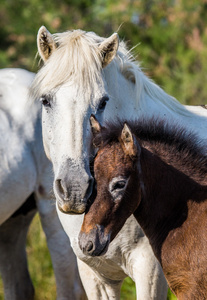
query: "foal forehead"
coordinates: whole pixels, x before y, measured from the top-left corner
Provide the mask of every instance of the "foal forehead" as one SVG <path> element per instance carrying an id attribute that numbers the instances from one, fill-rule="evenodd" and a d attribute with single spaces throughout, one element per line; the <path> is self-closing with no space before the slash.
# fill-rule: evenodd
<path id="1" fill-rule="evenodd" d="M 123 172 L 131 166 L 132 162 L 129 156 L 126 156 L 122 148 L 121 144 L 117 143 L 112 143 L 114 144 L 107 145 L 100 149 L 97 154 L 94 164 L 94 168 L 96 173 L 98 172 L 105 173 L 109 174 L 115 172 L 119 172 L 119 171 Z"/>

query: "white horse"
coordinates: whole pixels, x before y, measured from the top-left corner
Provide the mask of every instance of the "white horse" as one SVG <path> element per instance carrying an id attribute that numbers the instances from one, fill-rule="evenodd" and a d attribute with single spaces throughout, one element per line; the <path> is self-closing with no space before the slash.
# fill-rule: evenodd
<path id="1" fill-rule="evenodd" d="M 137 299 L 165 299 L 167 288 L 157 261 L 153 257 L 148 241 L 136 223 L 133 217 L 129 218 L 119 234 L 110 245 L 108 251 L 104 256 L 91 258 L 80 251 L 78 244 L 78 236 L 83 218 L 80 214 L 85 211 L 93 188 L 93 179 L 90 169 L 90 161 L 93 157 L 93 151 L 90 142 L 91 131 L 89 121 L 90 114 L 94 114 L 100 123 L 106 119 L 110 120 L 117 117 L 127 120 L 136 119 L 140 116 L 147 118 L 154 116 L 160 116 L 161 118 L 174 119 L 183 126 L 196 130 L 199 142 L 207 143 L 206 135 L 207 129 L 207 111 L 200 107 L 185 107 L 172 97 L 168 95 L 145 75 L 135 61 L 123 42 L 119 43 L 118 35 L 114 33 L 111 37 L 105 39 L 93 33 L 78 30 L 52 35 L 47 31 L 46 27 L 41 27 L 37 36 L 39 53 L 44 62 L 44 66 L 37 74 L 32 87 L 31 93 L 35 99 L 41 99 L 43 106 L 42 114 L 44 147 L 48 158 L 52 161 L 55 177 L 53 186 L 57 202 L 59 217 L 67 234 L 70 238 L 73 249 L 78 257 L 79 268 L 84 286 L 89 299 L 118 299 L 123 278 L 128 275 L 136 282 Z M 91 280 L 90 285 L 87 280 Z"/>
<path id="2" fill-rule="evenodd" d="M 100 121 L 109 96 L 104 87 L 104 83 L 101 78 L 103 61 L 98 46 L 104 50 L 107 44 L 99 44 L 103 39 L 91 33 L 86 34 L 81 31 L 68 32 L 58 37 L 58 41 L 54 41 L 52 37 L 43 26 L 38 36 L 40 54 L 45 62 L 44 66 L 37 76 L 32 89 L 36 97 L 40 97 L 43 104 L 43 139 L 46 152 L 48 156 L 52 161 L 55 174 L 55 180 L 54 187 L 59 207 L 63 211 L 69 211 L 75 214 L 85 212 L 87 199 L 92 191 L 93 179 L 89 170 L 89 160 L 91 156 L 89 139 L 90 135 L 90 128 L 88 122 L 89 114 L 95 113 Z M 89 299 L 119 299 L 122 282 L 126 276 L 130 276 L 136 283 L 137 299 L 167 299 L 167 285 L 160 266 L 153 254 L 147 239 L 133 217 L 128 220 L 126 225 L 111 245 L 108 252 L 104 256 L 92 258 L 82 253 L 78 245 L 78 236 L 83 219 L 83 215 L 66 215 L 60 213 L 60 219 L 71 241 L 72 246 L 78 258 L 79 270 L 83 284 Z M 109 40 L 114 47 L 118 47 L 118 39 L 114 45 L 114 36 Z M 75 186 L 70 190 L 67 184 L 75 182 Z M 77 165 L 77 161 L 85 166 L 84 171 Z M 112 60 L 113 56 L 109 55 L 104 58 Z M 66 99 L 65 95 L 69 90 L 69 94 Z M 55 46 L 60 42 L 60 48 Z M 56 77 L 58 83 L 54 85 Z M 54 65 L 60 66 L 54 69 Z M 80 194 L 80 187 L 83 187 Z M 50 57 L 50 49 L 52 54 Z"/>
<path id="3" fill-rule="evenodd" d="M 51 190 L 53 178 L 51 165 L 44 152 L 42 141 L 41 116 L 41 106 L 38 102 L 28 106 L 28 91 L 35 74 L 19 69 L 1 69 L 0 74 L 0 183 L 0 269 L 4 286 L 5 299 L 12 300 L 18 299 L 25 300 L 33 299 L 34 295 L 34 289 L 28 272 L 25 248 L 27 231 L 31 221 L 35 214 L 37 207 L 46 237 L 52 260 L 57 286 L 57 299 L 63 300 L 70 299 L 83 299 L 84 293 L 78 275 L 76 259 L 67 236 L 63 230 L 58 218 L 55 206 L 51 198 Z"/>

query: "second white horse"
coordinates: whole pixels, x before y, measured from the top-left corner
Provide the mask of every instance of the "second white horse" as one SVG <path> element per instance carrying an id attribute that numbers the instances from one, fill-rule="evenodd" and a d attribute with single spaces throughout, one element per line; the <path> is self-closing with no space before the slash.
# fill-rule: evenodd
<path id="1" fill-rule="evenodd" d="M 68 238 L 63 230 L 58 218 L 54 202 L 51 198 L 53 175 L 51 165 L 44 152 L 42 141 L 41 116 L 41 106 L 38 102 L 28 105 L 28 90 L 35 74 L 19 69 L 2 69 L 0 72 L 0 208 L 0 269 L 4 285 L 5 299 L 11 300 L 26 300 L 33 299 L 34 291 L 27 268 L 25 245 L 27 231 L 31 221 L 36 211 L 35 208 L 36 205 L 46 237 L 53 264 L 57 287 L 57 300 L 83 299 L 84 294 L 78 273 L 76 259 L 72 249 Z M 26 200 L 26 204 L 22 205 Z"/>

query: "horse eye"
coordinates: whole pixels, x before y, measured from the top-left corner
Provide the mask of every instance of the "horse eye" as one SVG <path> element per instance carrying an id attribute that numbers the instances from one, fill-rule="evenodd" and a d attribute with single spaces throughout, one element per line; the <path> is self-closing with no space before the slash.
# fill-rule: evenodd
<path id="1" fill-rule="evenodd" d="M 126 184 L 126 180 L 121 180 L 116 182 L 112 185 L 111 189 L 111 193 L 112 192 L 116 190 L 120 190 L 124 189 Z"/>
<path id="2" fill-rule="evenodd" d="M 109 97 L 108 96 L 104 96 L 101 100 L 100 104 L 99 105 L 98 110 L 104 110 L 105 107 L 109 99 Z"/>
<path id="3" fill-rule="evenodd" d="M 113 178 L 109 184 L 109 192 L 110 192 L 112 196 L 115 201 L 120 199 L 124 194 L 128 180 L 128 179 L 121 176 L 120 176 Z"/>
<path id="4" fill-rule="evenodd" d="M 49 96 L 45 95 L 43 95 L 40 99 L 41 102 L 43 106 L 47 107 L 51 107 L 50 99 Z"/>

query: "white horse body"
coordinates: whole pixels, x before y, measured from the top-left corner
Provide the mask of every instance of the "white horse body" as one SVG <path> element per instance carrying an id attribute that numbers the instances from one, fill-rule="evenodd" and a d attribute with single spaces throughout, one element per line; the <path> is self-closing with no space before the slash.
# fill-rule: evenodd
<path id="1" fill-rule="evenodd" d="M 0 225 L 11 216 L 23 203 L 36 188 L 37 177 L 37 173 L 34 158 L 28 144 L 24 141 L 28 139 L 31 143 L 34 135 L 34 122 L 37 120 L 28 118 L 28 112 L 25 108 L 27 100 L 27 94 L 29 86 L 34 78 L 34 74 L 27 72 L 22 72 L 17 69 L 15 74 L 5 69 L 0 71 L 0 92 L 1 96 L 0 101 L 0 155 L 1 159 L 0 176 L 0 197 L 1 201 L 0 220 Z M 28 125 L 28 127 L 25 127 L 25 120 Z M 28 130 L 23 135 L 24 129 Z M 24 139 L 27 134 L 28 138 Z"/>
<path id="2" fill-rule="evenodd" d="M 42 142 L 41 115 L 41 106 L 38 102 L 28 106 L 28 90 L 34 77 L 34 73 L 19 69 L 2 69 L 0 72 L 0 158 L 1 162 L 0 167 L 0 201 L 1 205 L 0 216 L 0 228 L 1 232 L 0 241 L 0 254 L 1 252 L 0 267 L 5 289 L 5 299 L 30 299 L 29 296 L 22 292 L 27 282 L 24 282 L 25 275 L 21 273 L 22 269 L 22 263 L 26 265 L 25 250 L 24 252 L 26 235 L 30 221 L 34 214 L 28 217 L 20 217 L 18 222 L 18 218 L 14 218 L 8 223 L 9 218 L 26 200 L 31 194 L 35 193 L 35 199 L 43 228 L 45 232 L 53 264 L 57 285 L 57 299 L 81 299 L 82 290 L 78 275 L 76 263 L 76 259 L 71 248 L 68 238 L 64 232 L 57 216 L 55 206 L 51 198 L 51 193 L 53 176 L 51 164 L 45 155 Z M 9 235 L 19 235 L 19 237 L 8 237 L 6 243 L 4 241 L 7 231 Z M 20 231 L 16 231 L 16 227 L 18 227 Z M 22 295 L 18 294 L 19 290 Z M 22 236 L 21 230 L 24 232 Z M 15 226 L 12 231 L 12 226 Z"/>
<path id="3" fill-rule="evenodd" d="M 70 239 L 72 247 L 79 260 L 78 261 L 80 275 L 89 300 L 93 300 L 104 299 L 119 299 L 121 286 L 125 277 L 128 276 L 133 279 L 136 285 L 136 289 L 137 299 L 166 299 L 167 291 L 167 286 L 159 264 L 153 254 L 147 238 L 144 235 L 140 227 L 136 225 L 134 217 L 130 217 L 117 237 L 110 245 L 107 253 L 100 257 L 90 257 L 83 254 L 79 247 L 78 241 L 78 237 L 82 223 L 83 216 L 73 215 L 69 216 L 61 212 L 57 209 L 63 227 Z"/>
<path id="4" fill-rule="evenodd" d="M 62 213 L 80 214 L 84 212 L 92 191 L 92 176 L 90 172 L 90 159 L 93 155 L 90 143 L 91 134 L 89 120 L 90 115 L 94 114 L 99 121 L 117 119 L 132 120 L 140 117 L 148 118 L 152 116 L 167 119 L 171 118 L 183 125 L 196 131 L 199 142 L 207 143 L 206 135 L 207 129 L 207 111 L 203 108 L 184 107 L 176 100 L 167 94 L 145 76 L 139 67 L 135 63 L 123 43 L 118 46 L 118 36 L 114 34 L 106 40 L 92 33 L 78 30 L 64 33 L 53 36 L 43 26 L 38 32 L 38 46 L 40 54 L 45 63 L 43 68 L 39 71 L 34 81 L 32 91 L 34 98 L 41 98 L 43 105 L 42 117 L 43 125 L 43 137 L 45 150 L 48 157 L 52 162 L 55 175 L 54 190 L 57 201 L 57 211 L 62 224 L 71 241 L 73 249 L 79 259 L 79 266 L 83 283 L 89 299 L 118 299 L 123 278 L 128 275 L 135 281 L 137 289 L 137 299 L 166 299 L 167 288 L 159 265 L 153 255 L 147 239 L 143 235 L 133 216 L 128 220 L 118 235 L 110 245 L 107 253 L 100 257 L 90 257 L 83 255 L 78 246 L 78 236 L 83 217 L 79 215 L 73 216 Z M 86 281 L 91 278 L 90 286 Z"/>

